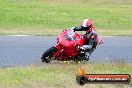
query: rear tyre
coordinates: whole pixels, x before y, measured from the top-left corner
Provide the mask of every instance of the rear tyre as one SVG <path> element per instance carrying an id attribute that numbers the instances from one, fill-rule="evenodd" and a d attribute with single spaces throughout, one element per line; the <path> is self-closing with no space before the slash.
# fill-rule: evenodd
<path id="1" fill-rule="evenodd" d="M 42 62 L 44 62 L 49 63 L 51 59 L 52 58 L 54 53 L 57 52 L 57 48 L 54 46 L 51 47 L 44 52 L 41 58 Z"/>

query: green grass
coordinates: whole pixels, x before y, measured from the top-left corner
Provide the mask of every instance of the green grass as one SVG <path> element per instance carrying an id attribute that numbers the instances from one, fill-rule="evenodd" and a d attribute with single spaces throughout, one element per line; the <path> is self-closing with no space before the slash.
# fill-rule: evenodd
<path id="1" fill-rule="evenodd" d="M 63 64 L 46 64 L 42 67 L 36 67 L 32 65 L 26 68 L 21 67 L 15 68 L 1 68 L 0 71 L 0 84 L 1 88 L 54 88 L 77 88 L 81 86 L 76 83 L 76 76 L 78 72 L 78 68 L 79 68 L 81 64 L 70 64 L 67 63 Z M 128 74 L 132 75 L 132 70 L 131 72 L 132 66 L 132 64 L 120 63 L 100 63 L 90 62 L 92 63 L 83 64 L 82 66 L 86 71 L 86 73 L 95 74 L 112 74 L 110 73 L 119 74 Z M 131 85 L 125 84 L 87 84 L 82 87 L 84 88 L 127 88 Z"/>
<path id="2" fill-rule="evenodd" d="M 123 0 L 99 0 L 101 1 L 93 0 L 43 0 L 0 0 L 0 34 L 21 34 L 42 35 L 58 35 L 63 29 L 68 28 L 74 26 L 78 26 L 80 25 L 82 20 L 87 17 L 92 19 L 95 26 L 99 31 L 101 35 L 127 35 L 132 36 L 132 1 L 130 0 L 125 1 Z"/>

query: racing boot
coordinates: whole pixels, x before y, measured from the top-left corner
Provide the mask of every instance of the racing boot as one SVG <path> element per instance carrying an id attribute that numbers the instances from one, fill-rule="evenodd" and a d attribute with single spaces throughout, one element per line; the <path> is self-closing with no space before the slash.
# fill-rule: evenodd
<path id="1" fill-rule="evenodd" d="M 84 56 L 85 58 L 84 59 L 85 61 L 89 61 L 89 58 L 91 54 L 89 52 L 85 52 Z"/>

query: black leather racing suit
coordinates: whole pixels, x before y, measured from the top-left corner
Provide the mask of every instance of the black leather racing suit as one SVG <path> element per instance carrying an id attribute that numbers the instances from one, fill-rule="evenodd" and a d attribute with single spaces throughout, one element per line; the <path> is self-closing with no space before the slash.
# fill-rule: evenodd
<path id="1" fill-rule="evenodd" d="M 86 34 L 83 35 L 85 38 L 86 39 L 84 45 L 81 47 L 80 48 L 81 51 L 84 52 L 84 59 L 88 61 L 91 54 L 96 48 L 98 40 L 97 39 L 97 33 L 92 27 L 88 28 L 90 29 L 84 28 L 81 26 L 77 27 L 73 27 L 70 29 L 73 29 L 75 31 L 86 31 Z M 87 31 L 88 30 L 90 31 Z"/>

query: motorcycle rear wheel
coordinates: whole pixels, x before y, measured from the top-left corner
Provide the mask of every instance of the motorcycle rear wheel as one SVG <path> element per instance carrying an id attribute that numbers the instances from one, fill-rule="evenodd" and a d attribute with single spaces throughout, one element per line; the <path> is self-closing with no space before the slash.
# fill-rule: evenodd
<path id="1" fill-rule="evenodd" d="M 51 47 L 44 52 L 41 58 L 42 62 L 44 62 L 49 63 L 51 59 L 52 58 L 54 53 L 57 52 L 57 48 L 54 46 Z"/>

